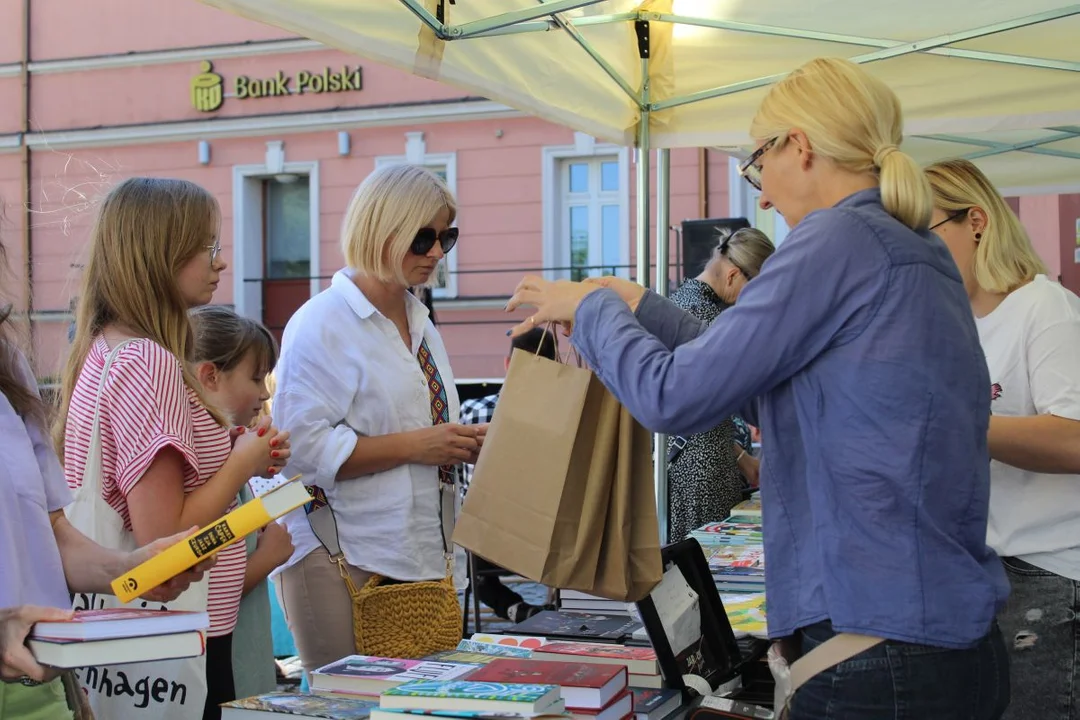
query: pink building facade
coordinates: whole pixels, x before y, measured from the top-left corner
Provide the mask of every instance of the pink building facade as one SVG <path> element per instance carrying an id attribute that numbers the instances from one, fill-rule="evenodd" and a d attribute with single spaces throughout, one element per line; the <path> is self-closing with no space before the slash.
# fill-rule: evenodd
<path id="1" fill-rule="evenodd" d="M 183 177 L 214 192 L 222 206 L 222 243 L 229 266 L 216 299 L 279 330 L 297 305 L 324 287 L 343 261 L 338 238 L 343 212 L 356 185 L 380 164 L 406 161 L 423 164 L 444 175 L 458 199 L 461 240 L 441 274 L 434 305 L 458 378 L 502 377 L 509 318 L 501 308 L 523 274 L 544 271 L 555 278 L 614 271 L 632 275 L 634 218 L 633 150 L 605 144 L 478 97 L 344 54 L 192 2 L 17 0 L 0 4 L 0 196 L 6 213 L 0 232 L 12 272 L 4 277 L 0 291 L 32 320 L 36 368 L 43 380 L 54 376 L 67 348 L 70 313 L 95 202 L 116 182 L 131 175 Z M 695 218 L 745 216 L 782 240 L 782 223 L 753 209 L 754 197 L 732 184 L 731 159 L 717 152 L 678 150 L 671 153 L 671 225 Z M 1073 261 L 1080 237 L 1073 238 L 1080 196 L 1046 196 L 1015 200 L 1045 259 L 1071 288 L 1080 290 L 1080 266 Z M 672 281 L 678 281 L 679 242 L 672 234 Z"/>

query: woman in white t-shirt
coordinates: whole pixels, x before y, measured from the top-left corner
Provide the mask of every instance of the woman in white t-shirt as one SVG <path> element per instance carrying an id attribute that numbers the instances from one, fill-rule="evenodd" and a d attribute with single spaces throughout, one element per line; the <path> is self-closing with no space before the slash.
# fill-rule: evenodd
<path id="1" fill-rule="evenodd" d="M 1080 717 L 1080 690 L 1074 690 L 1074 674 L 1080 664 L 1078 606 L 1080 595 L 1080 298 L 1046 276 L 1047 271 L 1015 215 L 980 170 L 967 160 L 951 160 L 932 165 L 926 171 L 936 198 L 932 227 L 948 245 L 964 278 L 991 376 L 992 410 L 988 441 L 991 458 L 991 490 L 987 543 L 1001 556 L 1012 585 L 1012 595 L 999 620 L 1011 653 L 1012 701 L 1005 718 Z"/>

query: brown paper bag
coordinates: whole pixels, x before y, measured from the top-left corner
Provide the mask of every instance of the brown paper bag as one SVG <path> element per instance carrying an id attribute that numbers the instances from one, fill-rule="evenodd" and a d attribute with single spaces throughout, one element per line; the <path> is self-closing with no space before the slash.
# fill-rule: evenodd
<path id="1" fill-rule="evenodd" d="M 611 599 L 635 601 L 646 595 L 662 576 L 652 468 L 651 438 L 590 371 L 516 351 L 454 532 L 454 542 L 500 566 L 551 587 L 579 590 Z"/>

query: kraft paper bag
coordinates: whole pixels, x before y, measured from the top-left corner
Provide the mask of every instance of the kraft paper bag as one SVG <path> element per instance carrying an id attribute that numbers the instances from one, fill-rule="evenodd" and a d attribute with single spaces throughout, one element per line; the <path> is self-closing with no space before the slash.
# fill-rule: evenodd
<path id="1" fill-rule="evenodd" d="M 639 425 L 590 371 L 515 350 L 454 534 L 454 542 L 502 567 L 551 587 L 577 590 L 612 599 L 633 602 L 645 596 L 662 576 L 652 470 L 651 435 Z"/>

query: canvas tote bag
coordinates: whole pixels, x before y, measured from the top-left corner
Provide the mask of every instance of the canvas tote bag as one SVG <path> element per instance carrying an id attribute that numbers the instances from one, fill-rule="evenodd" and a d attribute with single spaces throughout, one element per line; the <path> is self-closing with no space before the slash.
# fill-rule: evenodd
<path id="1" fill-rule="evenodd" d="M 454 534 L 455 543 L 502 567 L 551 587 L 578 590 L 611 599 L 634 602 L 647 594 L 661 578 L 662 572 L 652 472 L 651 438 L 589 370 L 515 350 Z"/>
<path id="2" fill-rule="evenodd" d="M 201 720 L 207 692 L 205 656 L 158 662 L 81 668 L 76 673 L 95 716 L 101 720 Z M 99 386 L 89 450 L 82 485 L 74 494 L 73 502 L 65 509 L 66 516 L 74 527 L 102 546 L 125 550 L 136 549 L 133 534 L 124 528 L 122 518 L 103 498 L 101 493 L 102 479 L 100 423 L 100 403 L 108 372 L 125 342 L 113 349 L 107 357 Z M 166 604 L 137 600 L 126 606 L 112 594 L 76 594 L 73 605 L 75 610 L 124 607 L 184 610 L 203 612 L 207 611 L 209 573 L 198 583 L 194 584 L 177 599 Z"/>

